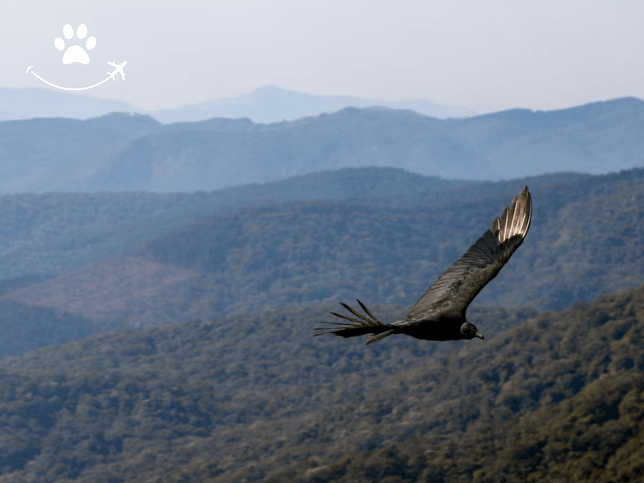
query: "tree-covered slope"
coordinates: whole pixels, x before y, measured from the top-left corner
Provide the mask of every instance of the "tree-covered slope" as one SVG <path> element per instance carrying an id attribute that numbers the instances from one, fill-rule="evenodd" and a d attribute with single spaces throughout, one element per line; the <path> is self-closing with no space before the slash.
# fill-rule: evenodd
<path id="1" fill-rule="evenodd" d="M 644 171 L 637 170 L 599 177 L 563 175 L 508 182 L 472 185 L 465 189 L 438 188 L 414 195 L 257 204 L 206 217 L 181 225 L 180 215 L 192 204 L 155 206 L 153 199 L 144 204 L 154 214 L 148 218 L 145 212 L 110 235 L 107 227 L 120 227 L 114 220 L 88 244 L 89 229 L 80 234 L 78 247 L 72 243 L 65 257 L 97 256 L 107 248 L 124 248 L 116 242 L 139 240 L 147 243 L 79 267 L 60 276 L 7 292 L 3 299 L 69 313 L 90 322 L 95 330 L 174 323 L 192 318 L 208 319 L 234 314 L 296 306 L 360 299 L 369 305 L 376 303 L 409 305 L 485 231 L 526 182 L 530 185 L 534 202 L 533 222 L 525 243 L 503 270 L 474 301 L 474 305 L 532 306 L 537 309 L 557 309 L 607 293 L 643 284 Z M 395 180 L 388 184 L 368 176 L 361 180 L 360 170 L 332 174 L 357 189 L 344 195 L 368 192 L 369 183 L 393 188 Z M 39 253 L 44 265 L 58 263 L 55 250 L 50 259 Z M 19 259 L 8 257 L 9 261 L 19 267 Z M 204 202 L 199 208 L 206 211 L 210 206 Z"/>
<path id="2" fill-rule="evenodd" d="M 148 241 L 167 231 L 208 215 L 222 214 L 248 206 L 293 200 L 337 200 L 358 199 L 365 203 L 395 203 L 410 196 L 427 195 L 476 184 L 472 182 L 456 181 L 418 175 L 391 168 L 349 169 L 298 176 L 280 182 L 231 188 L 207 193 L 179 194 L 160 194 L 135 192 L 86 194 L 88 193 L 59 193 L 11 195 L 0 196 L 0 281 L 3 293 L 10 291 L 13 285 L 22 285 L 21 277 L 52 277 Z"/>
<path id="3" fill-rule="evenodd" d="M 437 277 L 468 249 L 526 183 L 531 185 L 534 209 L 532 226 L 524 244 L 495 280 L 484 289 L 476 303 L 530 306 L 540 309 L 561 309 L 579 301 L 588 301 L 600 295 L 644 284 L 644 171 L 634 170 L 614 175 L 579 179 L 572 183 L 547 183 L 539 178 L 475 186 L 404 199 L 369 203 L 341 202 L 292 203 L 249 208 L 221 217 L 205 218 L 196 223 L 165 234 L 145 246 L 138 254 L 155 262 L 197 270 L 206 274 L 202 289 L 219 296 L 211 297 L 212 307 L 220 313 L 242 312 L 302 303 L 324 302 L 357 297 L 383 303 L 411 305 Z M 467 193 L 478 190 L 477 197 Z"/>
<path id="4" fill-rule="evenodd" d="M 367 347 L 362 342 L 331 337 L 310 338 L 310 329 L 327 309 L 288 310 L 105 335 L 39 351 L 0 364 L 0 420 L 3 430 L 0 440 L 0 482 L 137 481 L 219 482 L 224 481 L 544 481 L 559 477 L 569 481 L 615 481 L 619 477 L 636 478 L 642 463 L 637 451 L 642 425 L 644 306 L 644 287 L 560 311 L 542 314 L 491 312 L 476 314 L 475 322 L 489 334 L 485 341 L 431 343 L 398 336 Z M 515 318 L 507 330 L 495 331 L 493 320 L 504 320 Z M 379 306 L 373 308 L 385 317 L 396 316 L 395 311 Z"/>

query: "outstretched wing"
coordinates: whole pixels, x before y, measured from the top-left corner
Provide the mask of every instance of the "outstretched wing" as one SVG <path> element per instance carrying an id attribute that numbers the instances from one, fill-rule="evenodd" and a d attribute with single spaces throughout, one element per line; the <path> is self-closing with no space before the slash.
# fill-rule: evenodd
<path id="1" fill-rule="evenodd" d="M 507 262 L 516 249 L 522 244 L 530 226 L 532 209 L 531 196 L 527 186 L 513 200 L 510 207 L 505 207 L 501 216 L 493 221 L 491 230 L 486 231 L 466 253 L 437 279 L 411 309 L 406 318 L 393 325 L 412 325 L 424 320 L 438 320 L 444 317 L 461 318 L 471 302 L 487 283 L 493 279 Z"/>

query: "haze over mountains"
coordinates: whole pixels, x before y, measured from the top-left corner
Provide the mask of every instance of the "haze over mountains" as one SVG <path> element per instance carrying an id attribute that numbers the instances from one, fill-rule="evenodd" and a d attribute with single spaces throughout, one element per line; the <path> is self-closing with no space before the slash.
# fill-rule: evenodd
<path id="1" fill-rule="evenodd" d="M 462 118 L 476 115 L 473 111 L 465 107 L 445 106 L 420 99 L 399 101 L 386 101 L 354 97 L 310 95 L 273 86 L 266 86 L 257 89 L 249 94 L 235 98 L 213 100 L 194 105 L 183 106 L 176 108 L 160 110 L 148 113 L 153 117 L 163 123 L 192 122 L 210 119 L 215 117 L 232 118 L 248 118 L 257 123 L 271 123 L 296 120 L 305 117 L 317 116 L 323 113 L 333 113 L 348 107 L 364 108 L 378 106 L 399 110 L 411 110 L 425 116 L 442 119 L 447 118 Z"/>
<path id="2" fill-rule="evenodd" d="M 206 101 L 198 104 L 147 112 L 125 102 L 94 97 L 81 96 L 54 90 L 32 88 L 28 89 L 0 88 L 0 121 L 39 118 L 58 118 L 87 119 L 106 115 L 115 112 L 146 114 L 163 123 L 190 122 L 207 120 L 214 118 L 247 118 L 257 123 L 272 123 L 292 120 L 324 113 L 332 113 L 347 107 L 364 107 L 381 106 L 393 109 L 408 109 L 430 117 L 441 118 L 471 117 L 475 113 L 468 108 L 444 106 L 423 100 L 389 101 L 352 97 L 311 95 L 273 86 L 263 86 L 244 96 Z"/>
<path id="3" fill-rule="evenodd" d="M 275 182 L 293 176 L 348 167 L 384 166 L 401 168 L 414 173 L 445 178 L 477 180 L 497 180 L 568 171 L 598 174 L 642 166 L 644 114 L 644 102 L 634 98 L 625 98 L 558 111 L 542 112 L 514 110 L 464 119 L 438 120 L 412 112 L 375 108 L 360 109 L 348 108 L 335 113 L 274 124 L 255 124 L 248 120 L 212 119 L 208 121 L 164 125 L 147 116 L 115 114 L 84 121 L 65 119 L 40 119 L 0 122 L 0 156 L 5 169 L 0 184 L 0 195 L 9 193 L 149 191 L 161 193 L 207 191 L 251 183 Z"/>
<path id="4" fill-rule="evenodd" d="M 121 101 L 82 96 L 54 90 L 37 88 L 14 88 L 0 87 L 0 121 L 23 120 L 37 118 L 57 118 L 86 119 L 103 116 L 113 112 L 139 112 L 139 110 L 130 104 Z"/>

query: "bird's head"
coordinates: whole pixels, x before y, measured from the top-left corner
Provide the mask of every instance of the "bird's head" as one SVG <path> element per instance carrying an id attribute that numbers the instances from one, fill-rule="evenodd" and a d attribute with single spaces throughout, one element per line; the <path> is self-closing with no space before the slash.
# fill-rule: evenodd
<path id="1" fill-rule="evenodd" d="M 466 339 L 471 339 L 475 337 L 482 339 L 484 339 L 484 337 L 477 329 L 475 325 L 469 322 L 466 322 L 461 325 L 460 331 Z"/>

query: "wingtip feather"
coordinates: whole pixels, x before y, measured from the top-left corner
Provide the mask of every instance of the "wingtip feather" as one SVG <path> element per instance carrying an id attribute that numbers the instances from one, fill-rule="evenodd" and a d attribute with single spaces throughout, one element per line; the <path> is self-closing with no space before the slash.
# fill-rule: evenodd
<path id="1" fill-rule="evenodd" d="M 527 185 L 518 195 L 514 197 L 510 205 L 505 207 L 500 217 L 493 220 L 492 227 L 492 233 L 497 236 L 500 243 L 502 243 L 516 235 L 520 235 L 525 238 L 531 222 L 532 207 L 531 196 Z"/>

